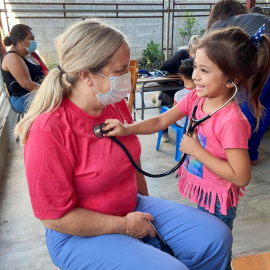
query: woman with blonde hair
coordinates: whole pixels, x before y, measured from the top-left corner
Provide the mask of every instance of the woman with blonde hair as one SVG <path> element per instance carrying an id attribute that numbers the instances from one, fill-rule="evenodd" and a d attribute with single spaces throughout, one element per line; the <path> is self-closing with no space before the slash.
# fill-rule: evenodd
<path id="1" fill-rule="evenodd" d="M 128 69 L 130 58 L 129 46 L 123 34 L 117 30 L 95 19 L 75 23 L 56 39 L 56 47 L 59 54 L 60 66 L 50 71 L 37 92 L 29 111 L 17 126 L 16 131 L 25 147 L 24 154 L 27 180 L 34 214 L 45 225 L 47 245 L 51 257 L 55 265 L 62 269 L 147 269 L 176 269 L 180 270 L 193 269 L 224 269 L 229 256 L 232 240 L 230 232 L 222 222 L 207 214 L 194 208 L 148 196 L 147 186 L 143 175 L 135 171 L 124 152 L 109 138 L 98 139 L 93 132 L 94 126 L 103 122 L 108 118 L 117 118 L 123 123 L 133 123 L 124 99 L 131 86 L 131 77 Z M 141 147 L 136 135 L 119 138 L 140 166 Z M 155 232 L 149 221 L 153 223 L 175 254 L 175 258 L 161 251 Z"/>

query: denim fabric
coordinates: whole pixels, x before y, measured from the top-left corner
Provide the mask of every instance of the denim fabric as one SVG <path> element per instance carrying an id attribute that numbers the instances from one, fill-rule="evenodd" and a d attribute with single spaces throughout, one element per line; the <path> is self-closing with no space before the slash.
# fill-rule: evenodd
<path id="1" fill-rule="evenodd" d="M 26 113 L 27 110 L 30 104 L 30 101 L 31 95 L 28 94 L 20 97 L 14 96 L 11 97 L 11 102 L 14 109 L 21 113 Z"/>
<path id="2" fill-rule="evenodd" d="M 236 215 L 237 207 L 232 207 L 228 209 L 227 210 L 227 215 L 222 215 L 220 211 L 221 207 L 221 206 L 220 202 L 218 198 L 216 198 L 215 211 L 215 212 L 216 213 L 212 214 L 224 222 L 230 229 L 232 232 L 233 226 L 233 222 L 236 217 Z M 232 270 L 231 265 L 231 260 L 229 260 L 225 270 Z M 199 205 L 197 205 L 198 209 L 202 210 L 202 211 L 210 213 L 209 212 L 209 211 L 205 209 L 206 208 Z M 205 200 L 205 204 L 207 204 L 208 198 L 208 197 L 206 194 Z M 200 204 L 203 198 L 203 194 L 202 192 L 200 202 L 199 202 Z M 209 203 L 211 204 L 211 202 L 212 198 L 210 194 L 210 199 Z M 232 194 L 231 195 L 232 197 Z"/>
<path id="3" fill-rule="evenodd" d="M 236 215 L 237 207 L 232 207 L 228 209 L 227 210 L 227 215 L 222 215 L 220 211 L 221 207 L 221 205 L 219 200 L 217 197 L 215 207 L 215 213 L 212 215 L 214 215 L 223 221 L 230 229 L 231 231 L 233 228 L 233 222 L 236 217 Z M 197 208 L 206 212 L 210 212 L 209 211 L 205 209 L 205 207 L 198 205 Z M 205 199 L 205 204 L 207 204 L 208 196 L 206 196 Z M 202 193 L 200 201 L 200 204 L 203 198 L 203 193 Z M 210 203 L 211 205 L 211 201 L 212 199 L 210 194 Z"/>

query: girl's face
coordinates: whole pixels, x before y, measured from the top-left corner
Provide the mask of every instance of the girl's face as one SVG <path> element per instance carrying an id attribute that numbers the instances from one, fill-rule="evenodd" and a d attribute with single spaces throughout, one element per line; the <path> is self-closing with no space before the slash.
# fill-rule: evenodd
<path id="1" fill-rule="evenodd" d="M 199 48 L 196 53 L 196 57 L 194 63 L 194 69 L 192 78 L 196 86 L 197 94 L 199 98 L 205 97 L 208 98 L 212 98 L 224 96 L 227 96 L 229 91 L 227 89 L 231 87 L 229 81 L 228 83 L 229 78 L 223 74 L 223 73 L 216 64 L 211 61 L 208 57 L 206 53 L 204 48 Z"/>

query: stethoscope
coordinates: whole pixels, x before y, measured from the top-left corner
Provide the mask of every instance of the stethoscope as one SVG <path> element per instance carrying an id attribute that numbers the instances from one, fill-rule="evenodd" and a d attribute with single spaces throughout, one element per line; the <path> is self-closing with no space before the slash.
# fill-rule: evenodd
<path id="1" fill-rule="evenodd" d="M 214 114 L 220 110 L 224 107 L 236 96 L 237 92 L 237 86 L 230 80 L 229 82 L 233 84 L 235 88 L 235 91 L 231 98 L 220 107 L 213 112 L 204 117 L 200 119 L 196 119 L 195 116 L 200 98 L 199 97 L 193 109 L 192 113 L 188 127 L 187 134 L 188 136 L 192 136 L 194 131 L 198 125 L 202 123 L 208 119 Z M 138 171 L 144 175 L 149 176 L 147 177 L 157 178 L 169 175 L 170 174 L 177 170 L 183 163 L 187 156 L 187 154 L 184 154 L 179 162 L 174 168 L 167 172 L 160 174 L 151 174 L 143 170 L 136 164 L 128 150 L 115 136 L 109 137 L 118 144 L 124 151 L 127 155 L 132 164 L 136 169 Z M 149 221 L 148 221 L 155 231 L 160 244 L 161 250 L 165 252 L 168 252 L 171 256 L 176 257 L 173 251 L 160 234 L 153 224 Z M 105 125 L 107 124 L 103 123 L 94 127 L 94 132 L 97 137 L 102 138 L 103 138 L 103 134 L 105 134 L 109 132 L 110 131 L 105 131 L 101 128 L 107 126 Z"/>
<path id="2" fill-rule="evenodd" d="M 124 151 L 132 164 L 136 169 L 138 171 L 144 175 L 153 178 L 157 178 L 166 176 L 176 171 L 183 163 L 187 156 L 187 154 L 184 154 L 178 164 L 173 168 L 171 170 L 164 173 L 158 174 L 151 174 L 143 170 L 136 164 L 128 150 L 123 143 L 116 138 L 115 136 L 109 137 L 118 144 Z M 220 110 L 224 107 L 236 96 L 237 92 L 237 86 L 230 80 L 229 82 L 233 84 L 235 88 L 235 91 L 231 98 L 220 107 L 213 112 L 200 119 L 196 119 L 195 116 L 200 98 L 199 97 L 193 109 L 192 113 L 188 127 L 187 134 L 188 136 L 192 136 L 193 133 L 197 126 L 199 125 L 208 119 L 214 114 Z M 97 137 L 102 138 L 103 138 L 103 134 L 105 134 L 109 132 L 101 129 L 107 125 L 103 122 L 102 124 L 96 125 L 94 128 L 94 132 Z"/>

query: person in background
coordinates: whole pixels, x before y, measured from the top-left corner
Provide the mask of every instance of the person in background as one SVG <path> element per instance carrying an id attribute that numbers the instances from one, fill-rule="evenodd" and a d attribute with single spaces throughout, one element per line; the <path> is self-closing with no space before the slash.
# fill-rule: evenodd
<path id="1" fill-rule="evenodd" d="M 16 127 L 15 132 L 24 146 L 24 158 L 29 191 L 34 214 L 45 226 L 47 245 L 51 257 L 55 265 L 61 269 L 83 269 L 150 270 L 154 269 L 161 270 L 167 269 L 174 270 L 224 270 L 232 243 L 232 236 L 228 228 L 220 220 L 197 209 L 178 203 L 148 196 L 147 184 L 143 175 L 135 170 L 125 153 L 114 141 L 108 138 L 98 138 L 93 131 L 94 127 L 104 122 L 108 118 L 113 117 L 124 123 L 133 123 L 132 117 L 125 102 L 124 98 L 131 88 L 131 76 L 129 71 L 130 49 L 125 37 L 120 31 L 95 19 L 78 22 L 67 29 L 64 33 L 57 37 L 55 42 L 60 62 L 58 68 L 52 69 L 43 82 L 26 114 Z M 140 167 L 141 146 L 137 136 L 132 135 L 120 139 L 130 152 Z M 161 250 L 153 228 L 147 221 L 151 221 L 176 255 L 176 258 Z"/>
<path id="2" fill-rule="evenodd" d="M 196 47 L 201 37 L 199 35 L 196 35 L 192 36 L 189 42 L 188 48 L 189 50 L 190 57 L 194 57 L 195 51 L 196 51 Z"/>
<path id="3" fill-rule="evenodd" d="M 31 96 L 29 93 L 39 88 L 41 82 L 48 72 L 48 69 L 44 63 L 35 52 L 37 44 L 32 28 L 24 24 L 18 24 L 13 26 L 9 36 L 5 37 L 3 42 L 5 46 L 11 46 L 11 48 L 2 58 L 1 71 L 4 83 L 6 83 L 10 93 L 12 106 L 18 111 L 24 114 L 31 102 Z M 11 84 L 16 80 L 17 84 Z"/>
<path id="4" fill-rule="evenodd" d="M 161 70 L 169 72 L 169 74 L 175 74 L 179 73 L 179 68 L 183 60 L 187 59 L 190 55 L 189 50 L 188 48 L 182 48 L 174 54 L 173 55 L 171 58 L 165 61 L 161 64 L 160 69 Z"/>
<path id="5" fill-rule="evenodd" d="M 214 5 L 210 15 L 208 23 L 208 27 L 210 27 L 210 31 L 231 26 L 238 26 L 245 30 L 249 35 L 254 35 L 259 28 L 263 25 L 265 25 L 265 34 L 270 38 L 270 19 L 262 14 L 254 13 L 250 13 L 247 9 L 245 5 L 236 0 L 220 0 Z M 252 132 L 248 144 L 248 150 L 250 158 L 251 165 L 256 165 L 258 162 L 258 158 L 259 154 L 258 149 L 262 138 L 265 132 L 270 124 L 270 75 L 261 93 L 259 98 L 261 103 L 264 108 L 264 112 L 261 117 L 259 126 L 257 129 L 257 119 L 255 118 L 252 106 L 248 101 L 243 102 L 243 97 L 239 96 L 237 97 L 240 103 L 241 110 L 245 115 L 250 123 Z M 254 84 L 259 84 L 259 79 L 256 83 Z"/>
<path id="6" fill-rule="evenodd" d="M 182 60 L 181 61 L 180 65 L 178 68 L 177 74 L 178 73 L 180 72 L 179 69 L 184 60 L 188 59 L 193 56 L 196 48 L 196 43 L 197 45 L 200 38 L 201 37 L 197 35 L 193 35 L 195 36 L 192 36 L 189 42 L 188 49 L 189 54 L 187 58 Z M 163 104 L 163 101 L 166 100 L 171 100 L 171 95 L 173 95 L 174 99 L 173 99 L 175 103 L 175 95 L 179 90 L 175 90 L 177 91 L 163 92 L 157 92 L 159 93 L 157 99 L 160 101 L 159 106 L 160 104 L 163 105 L 172 105 L 172 103 L 167 101 L 165 104 Z M 166 143 L 170 141 L 169 133 L 168 132 L 168 128 L 164 130 L 162 134 L 161 141 Z M 183 91 L 184 90 L 180 90 L 181 91 L 179 92 Z M 168 62 L 170 60 L 169 58 Z M 158 134 L 157 135 L 158 137 Z"/>
<path id="7" fill-rule="evenodd" d="M 181 75 L 181 79 L 184 81 L 185 89 L 180 90 L 175 93 L 174 100 L 174 106 L 179 102 L 192 90 L 196 88 L 196 86 L 192 78 L 192 76 L 194 68 L 194 59 L 192 56 L 191 58 L 184 60 L 181 65 L 179 69 L 179 71 Z M 186 121 L 186 117 L 184 117 L 176 122 L 177 125 L 181 127 L 184 127 Z"/>
<path id="8" fill-rule="evenodd" d="M 188 59 L 189 57 L 189 52 L 188 48 L 182 48 L 174 54 L 171 58 L 165 61 L 161 64 L 160 69 L 162 71 L 166 71 L 170 74 L 175 74 L 179 73 L 179 68 L 183 60 Z M 156 92 L 154 96 L 152 98 L 152 103 L 156 104 L 156 106 L 167 105 L 172 106 L 174 101 L 174 94 L 175 94 L 177 90 L 174 90 L 170 91 L 166 91 L 164 92 L 160 91 Z M 162 141 L 167 142 L 169 141 L 168 132 L 165 132 L 163 137 L 162 135 Z"/>
<path id="9" fill-rule="evenodd" d="M 206 32 L 209 32 L 214 23 L 218 21 L 225 21 L 233 16 L 241 14 L 245 14 L 250 13 L 250 12 L 247 7 L 238 1 L 236 0 L 221 0 L 214 4 L 214 5 L 210 13 L 207 25 Z M 255 31 L 258 29 L 257 27 Z"/>
<path id="10" fill-rule="evenodd" d="M 252 13 L 257 13 L 262 15 L 266 15 L 265 14 L 262 8 L 258 6 L 255 6 L 251 8 L 250 11 Z"/>

